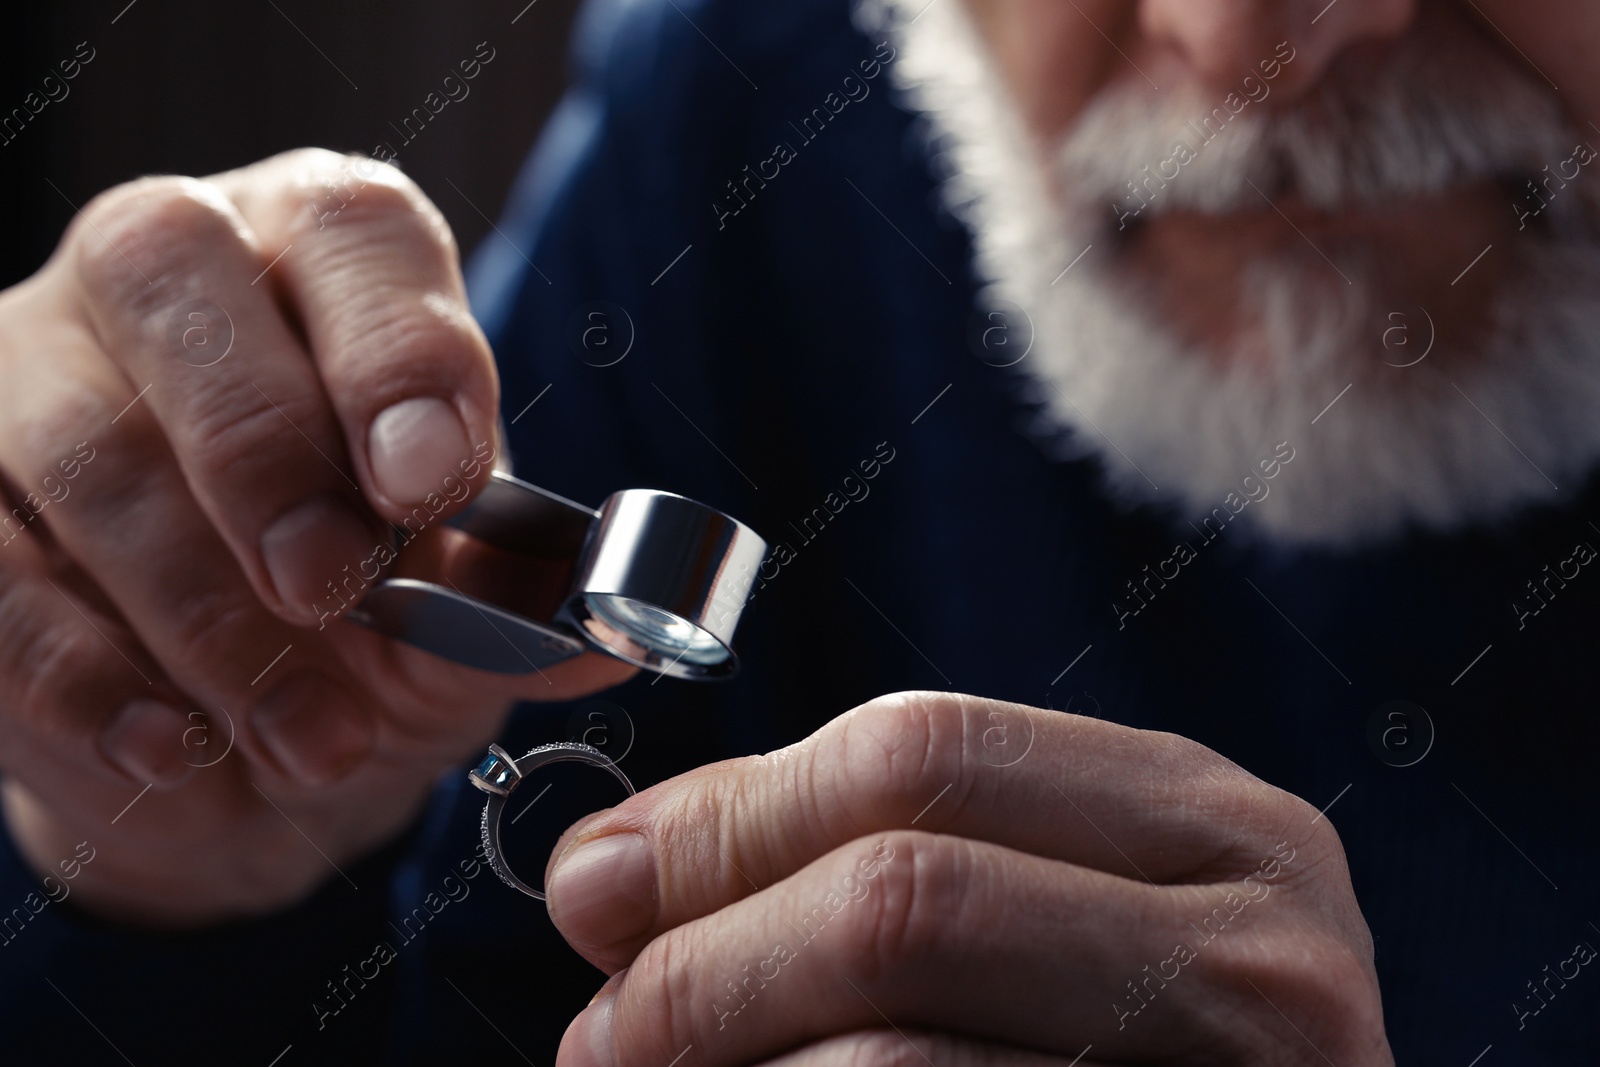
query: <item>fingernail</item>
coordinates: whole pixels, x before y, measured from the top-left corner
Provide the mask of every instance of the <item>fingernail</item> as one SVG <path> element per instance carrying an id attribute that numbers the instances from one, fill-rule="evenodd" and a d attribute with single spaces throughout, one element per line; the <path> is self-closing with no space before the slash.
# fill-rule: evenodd
<path id="1" fill-rule="evenodd" d="M 621 943 L 648 931 L 658 915 L 655 852 L 643 836 L 632 832 L 619 832 L 577 843 L 562 854 L 549 876 L 546 888 L 550 917 L 565 938 L 576 945 L 597 949 Z"/>
<path id="2" fill-rule="evenodd" d="M 100 736 L 99 747 L 106 759 L 133 780 L 163 789 L 173 788 L 188 780 L 197 768 L 186 760 L 188 752 L 184 745 L 185 732 L 193 725 L 179 709 L 157 701 L 141 699 L 130 702 L 119 710 Z"/>
<path id="3" fill-rule="evenodd" d="M 361 584 L 377 573 L 364 565 L 372 562 L 381 539 L 349 506 L 330 494 L 303 502 L 274 521 L 262 535 L 261 544 L 265 564 L 280 601 L 295 617 L 309 622 L 344 610 L 346 602 L 329 589 L 329 582 L 342 594 L 359 596 Z M 345 585 L 351 575 L 357 580 Z"/>
<path id="4" fill-rule="evenodd" d="M 459 462 L 469 456 L 471 448 L 464 425 L 453 407 L 439 398 L 425 397 L 406 400 L 386 409 L 373 421 L 369 433 L 369 456 L 377 488 L 392 501 L 402 504 L 419 504 L 430 494 L 443 494 L 445 478 L 459 475 Z"/>
<path id="5" fill-rule="evenodd" d="M 612 1016 L 615 1000 L 609 988 L 603 988 L 592 1003 L 576 1016 L 565 1032 L 558 1050 L 556 1067 L 612 1067 L 614 1063 L 611 1038 Z"/>
<path id="6" fill-rule="evenodd" d="M 258 738 L 288 774 L 306 785 L 322 785 L 342 777 L 373 744 L 373 726 L 370 715 L 335 680 L 319 671 L 307 670 L 292 675 L 277 684 L 253 709 L 251 723 Z"/>

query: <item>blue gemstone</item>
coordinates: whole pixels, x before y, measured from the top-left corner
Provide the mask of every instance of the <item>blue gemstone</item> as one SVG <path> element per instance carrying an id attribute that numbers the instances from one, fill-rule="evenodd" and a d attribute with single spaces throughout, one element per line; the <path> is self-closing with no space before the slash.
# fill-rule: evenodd
<path id="1" fill-rule="evenodd" d="M 504 787 L 514 780 L 515 774 L 511 767 L 501 760 L 499 756 L 491 753 L 478 765 L 476 772 L 481 778 L 497 786 Z"/>

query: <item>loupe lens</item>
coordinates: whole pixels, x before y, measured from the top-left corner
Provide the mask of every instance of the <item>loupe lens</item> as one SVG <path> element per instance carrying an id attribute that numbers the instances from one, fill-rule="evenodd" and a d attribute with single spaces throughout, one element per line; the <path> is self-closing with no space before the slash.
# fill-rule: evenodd
<path id="1" fill-rule="evenodd" d="M 586 593 L 583 599 L 593 620 L 644 649 L 648 653 L 666 660 L 703 666 L 713 666 L 728 660 L 730 652 L 718 639 L 702 628 L 668 611 L 628 597 L 612 594 Z M 638 659 L 637 650 L 620 647 L 602 630 L 590 625 L 589 633 L 617 651 Z"/>

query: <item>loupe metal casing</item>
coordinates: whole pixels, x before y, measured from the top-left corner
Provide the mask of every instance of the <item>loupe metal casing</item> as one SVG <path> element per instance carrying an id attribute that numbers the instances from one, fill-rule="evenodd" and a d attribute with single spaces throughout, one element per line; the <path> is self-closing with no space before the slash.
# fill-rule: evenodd
<path id="1" fill-rule="evenodd" d="M 673 493 L 635 489 L 616 492 L 596 511 L 498 471 L 470 506 L 431 533 L 429 544 L 404 547 L 390 576 L 373 586 L 350 617 L 388 636 L 467 666 L 498 673 L 531 674 L 591 650 L 603 652 L 652 671 L 683 679 L 731 678 L 739 666 L 731 641 L 768 545 L 747 526 L 716 510 Z"/>

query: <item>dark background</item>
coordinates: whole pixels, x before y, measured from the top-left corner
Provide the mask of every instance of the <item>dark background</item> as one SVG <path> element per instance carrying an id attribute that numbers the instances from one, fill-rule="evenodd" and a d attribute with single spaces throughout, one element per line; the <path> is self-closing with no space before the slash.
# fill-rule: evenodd
<path id="1" fill-rule="evenodd" d="M 289 148 L 310 145 L 370 154 L 380 141 L 395 145 L 403 168 L 444 211 L 466 252 L 490 229 L 483 216 L 497 217 L 513 176 L 565 83 L 567 39 L 577 0 L 448 0 L 353 0 L 336 4 L 298 0 L 134 0 L 101 0 L 85 4 L 19 4 L 9 9 L 0 39 L 0 116 L 8 115 L 51 74 L 86 40 L 96 55 L 69 83 L 66 98 L 48 103 L 10 143 L 0 143 L 0 286 L 31 275 L 49 254 L 74 210 L 103 188 L 150 173 L 206 174 L 239 166 Z M 407 146 L 391 126 L 411 112 L 473 53 L 481 41 L 496 50 L 463 99 L 447 104 Z"/>

